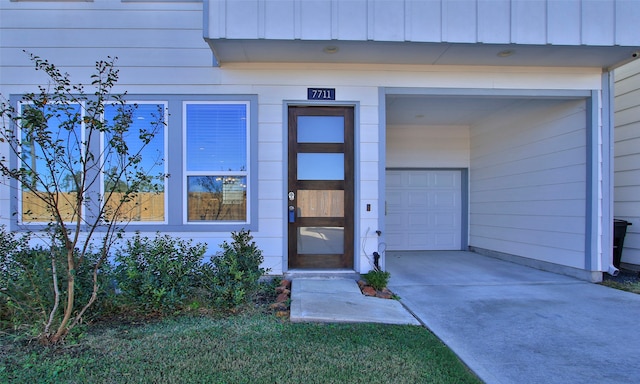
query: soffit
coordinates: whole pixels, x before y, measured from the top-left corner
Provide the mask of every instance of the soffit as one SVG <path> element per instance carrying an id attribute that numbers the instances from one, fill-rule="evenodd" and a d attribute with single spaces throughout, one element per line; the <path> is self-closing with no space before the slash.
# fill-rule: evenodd
<path id="1" fill-rule="evenodd" d="M 590 67 L 609 68 L 633 60 L 639 51 L 636 47 L 606 46 L 581 46 L 486 44 L 428 43 L 355 41 L 259 40 L 215 39 L 208 41 L 220 66 L 226 63 L 353 63 L 384 64 L 438 65 L 507 66 L 576 67 Z M 326 53 L 327 47 L 335 49 L 335 53 Z"/>
<path id="2" fill-rule="evenodd" d="M 405 126 L 417 125 L 444 126 L 448 125 L 461 126 L 472 126 L 479 121 L 487 117 L 508 109 L 515 104 L 522 102 L 521 98 L 488 97 L 490 96 L 476 97 L 449 96 L 408 95 L 386 95 L 386 122 L 388 126 Z"/>

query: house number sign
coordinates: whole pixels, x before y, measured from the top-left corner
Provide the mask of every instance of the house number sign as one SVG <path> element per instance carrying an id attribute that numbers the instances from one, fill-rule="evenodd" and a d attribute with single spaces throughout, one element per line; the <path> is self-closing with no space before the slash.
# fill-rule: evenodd
<path id="1" fill-rule="evenodd" d="M 307 100 L 335 100 L 335 88 L 308 88 L 307 93 Z"/>

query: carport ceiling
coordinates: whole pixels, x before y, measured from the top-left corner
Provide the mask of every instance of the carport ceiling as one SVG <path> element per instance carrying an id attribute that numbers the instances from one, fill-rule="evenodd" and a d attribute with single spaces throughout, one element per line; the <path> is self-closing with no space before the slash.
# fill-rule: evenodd
<path id="1" fill-rule="evenodd" d="M 486 118 L 501 111 L 511 108 L 514 104 L 523 102 L 523 98 L 491 97 L 440 96 L 426 95 L 386 95 L 386 122 L 388 126 L 401 125 L 445 125 L 472 126 L 479 120 Z"/>

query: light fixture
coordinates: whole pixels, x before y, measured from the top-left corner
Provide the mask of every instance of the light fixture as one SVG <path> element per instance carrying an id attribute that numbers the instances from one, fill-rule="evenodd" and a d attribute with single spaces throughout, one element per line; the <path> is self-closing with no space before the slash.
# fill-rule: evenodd
<path id="1" fill-rule="evenodd" d="M 333 54 L 337 52 L 338 52 L 339 48 L 336 46 L 326 46 L 323 48 L 323 52 L 327 54 Z"/>
<path id="2" fill-rule="evenodd" d="M 512 56 L 515 52 L 515 51 L 507 49 L 499 52 L 497 54 L 498 57 L 507 57 Z"/>

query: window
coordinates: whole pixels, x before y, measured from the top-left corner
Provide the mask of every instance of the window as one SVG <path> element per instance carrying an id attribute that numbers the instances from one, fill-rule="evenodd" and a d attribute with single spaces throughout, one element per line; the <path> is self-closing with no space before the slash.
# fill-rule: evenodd
<path id="1" fill-rule="evenodd" d="M 81 173 L 81 162 L 77 160 L 82 158 L 84 136 L 81 122 L 83 114 L 81 104 L 57 104 L 53 103 L 38 107 L 32 104 L 20 103 L 19 108 L 22 120 L 20 129 L 21 151 L 21 166 L 25 171 L 24 182 L 19 192 L 20 196 L 20 221 L 28 223 L 48 222 L 53 215 L 37 196 L 39 194 L 51 194 L 63 202 L 59 205 L 61 217 L 65 221 L 73 221 L 77 216 L 75 201 L 78 193 L 78 184 Z M 46 134 L 37 128 L 46 120 Z M 55 191 L 60 191 L 61 195 L 56 195 Z"/>
<path id="2" fill-rule="evenodd" d="M 85 113 L 83 104 L 61 105 L 51 103 L 39 111 L 53 140 L 64 144 L 64 150 L 69 154 L 66 169 L 58 168 L 39 179 L 34 176 L 46 169 L 46 157 L 51 158 L 51 146 L 42 146 L 30 136 L 27 128 L 17 132 L 23 142 L 20 158 L 12 157 L 12 161 L 21 161 L 34 171 L 27 175 L 34 175 L 24 188 L 12 189 L 11 212 L 16 214 L 11 222 L 12 229 L 19 229 L 20 224 L 29 225 L 30 230 L 41 227 L 50 221 L 51 215 L 48 210 L 35 195 L 38 191 L 46 191 L 47 185 L 57 185 L 63 191 L 58 197 L 64 202 L 63 219 L 71 222 L 81 213 L 86 217 L 95 217 L 101 207 L 107 207 L 106 218 L 122 220 L 131 231 L 148 231 L 154 224 L 158 230 L 180 232 L 236 231 L 242 229 L 258 230 L 258 165 L 257 156 L 258 142 L 257 109 L 258 99 L 256 95 L 158 95 L 128 94 L 124 108 L 135 108 L 128 131 L 116 136 L 111 129 L 90 138 L 85 122 Z M 131 171 L 144 175 L 145 180 L 138 194 L 124 205 L 116 218 L 109 210 L 114 208 L 135 177 L 118 172 L 128 159 L 118 156 L 112 145 L 121 143 L 127 146 L 129 154 L 137 156 L 141 159 Z M 77 183 L 82 175 L 81 160 L 86 144 L 94 155 L 85 174 L 89 178 L 85 184 L 82 212 L 76 212 Z M 122 116 L 121 103 L 106 104 L 102 119 L 111 127 Z M 12 102 L 24 115 L 36 112 L 32 105 L 22 102 L 22 95 L 12 95 Z M 139 132 L 158 128 L 154 137 L 143 149 Z M 104 161 L 104 167 L 98 172 L 97 161 Z M 104 194 L 109 190 L 114 191 L 111 197 Z"/>
<path id="3" fill-rule="evenodd" d="M 184 152 L 185 200 L 184 216 L 186 223 L 248 222 L 247 194 L 249 179 L 249 107 L 249 102 L 194 102 L 183 103 L 185 148 Z"/>
<path id="4" fill-rule="evenodd" d="M 165 222 L 166 190 L 166 163 L 165 159 L 166 147 L 166 118 L 167 104 L 160 102 L 127 102 L 127 105 L 111 104 L 105 107 L 104 117 L 106 125 L 130 124 L 126 132 L 119 134 L 119 128 L 103 134 L 104 173 L 102 183 L 102 193 L 107 206 L 106 214 L 112 217 L 114 208 L 118 205 L 134 181 L 141 181 L 137 188 L 139 192 L 134 195 L 120 207 L 119 219 L 130 222 L 149 223 Z M 129 157 L 118 155 L 115 148 L 123 144 L 127 146 Z M 131 122 L 123 121 L 122 117 L 126 115 L 128 110 L 132 111 Z M 150 138 L 147 144 L 144 138 Z"/>
<path id="5" fill-rule="evenodd" d="M 95 0 L 9 0 L 12 2 L 92 2 Z"/>
<path id="6" fill-rule="evenodd" d="M 121 0 L 121 1 L 126 3 L 131 2 L 131 3 L 142 2 L 163 2 L 184 3 L 200 3 L 204 0 Z"/>

